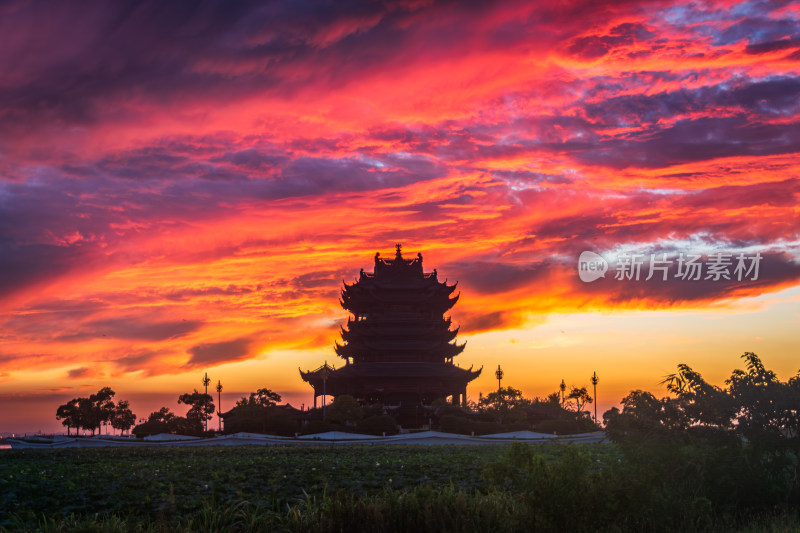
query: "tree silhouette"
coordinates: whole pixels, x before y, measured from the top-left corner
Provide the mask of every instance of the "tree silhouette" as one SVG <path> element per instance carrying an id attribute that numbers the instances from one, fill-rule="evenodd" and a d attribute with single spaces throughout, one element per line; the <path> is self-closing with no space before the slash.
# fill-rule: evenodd
<path id="1" fill-rule="evenodd" d="M 576 412 L 581 413 L 583 412 L 583 408 L 586 404 L 590 404 L 593 402 L 593 398 L 589 395 L 586 387 L 576 388 L 578 387 L 573 387 L 569 394 L 566 398 L 574 403 L 576 408 Z"/>
<path id="2" fill-rule="evenodd" d="M 236 406 L 260 406 L 264 407 L 277 405 L 281 400 L 282 398 L 280 394 L 274 392 L 268 388 L 260 388 L 255 392 L 250 394 L 249 398 L 243 397 L 238 401 L 236 402 Z"/>
<path id="3" fill-rule="evenodd" d="M 211 418 L 215 411 L 215 407 L 213 403 L 213 399 L 211 395 L 199 392 L 195 389 L 192 393 L 186 393 L 181 395 L 178 399 L 179 404 L 185 404 L 191 406 L 186 415 L 186 419 L 199 421 L 202 425 Z"/>
<path id="4" fill-rule="evenodd" d="M 133 427 L 136 421 L 136 417 L 129 407 L 129 404 L 127 400 L 121 400 L 116 406 L 113 411 L 110 422 L 114 429 L 120 430 L 121 434 Z"/>
<path id="5" fill-rule="evenodd" d="M 364 414 L 363 409 L 353 396 L 349 395 L 338 395 L 328 408 L 328 419 L 332 422 L 346 424 L 354 424 L 363 418 Z"/>
<path id="6" fill-rule="evenodd" d="M 61 421 L 63 425 L 67 428 L 67 434 L 70 435 L 70 427 L 76 427 L 76 435 L 81 426 L 79 403 L 79 399 L 75 398 L 57 408 L 56 419 Z"/>
<path id="7" fill-rule="evenodd" d="M 109 387 L 103 387 L 96 393 L 92 394 L 87 398 L 75 398 L 57 408 L 56 419 L 61 421 L 63 425 L 67 427 L 68 435 L 71 427 L 76 428 L 76 436 L 80 429 L 91 431 L 92 435 L 105 424 L 110 424 L 116 429 L 123 427 L 128 430 L 135 420 L 135 415 L 130 412 L 128 401 L 121 401 L 118 407 L 112 400 L 116 393 Z"/>
<path id="8" fill-rule="evenodd" d="M 99 428 L 100 424 L 97 411 L 95 409 L 93 403 L 90 398 L 79 398 L 78 405 L 81 428 L 87 431 L 91 431 L 91 434 L 94 435 L 96 430 Z"/>
<path id="9" fill-rule="evenodd" d="M 800 373 L 786 382 L 779 381 L 774 372 L 766 369 L 758 356 L 751 352 L 745 352 L 742 356 L 746 363 L 746 370 L 736 369 L 726 381 L 727 388 L 716 387 L 706 382 L 701 375 L 686 364 L 678 364 L 678 372 L 667 376 L 663 382 L 674 398 L 657 399 L 650 393 L 635 390 L 622 400 L 624 410 L 613 409 L 604 414 L 610 438 L 620 441 L 635 440 L 651 437 L 685 439 L 689 437 L 710 440 L 744 438 L 752 445 L 774 450 L 787 449 L 800 443 Z"/>
<path id="10" fill-rule="evenodd" d="M 91 403 L 91 408 L 94 412 L 92 421 L 97 423 L 99 429 L 102 425 L 110 423 L 115 407 L 114 403 L 111 399 L 115 396 L 115 392 L 109 387 L 102 387 L 97 393 L 90 395 L 89 399 Z M 94 434 L 94 429 L 91 433 Z"/>
<path id="11" fill-rule="evenodd" d="M 256 392 L 250 393 L 249 397 L 242 397 L 229 412 L 225 413 L 225 429 L 226 433 L 248 432 L 273 433 L 283 435 L 293 435 L 297 429 L 297 424 L 287 410 L 277 405 L 281 400 L 281 396 L 268 388 L 260 388 Z"/>
<path id="12" fill-rule="evenodd" d="M 726 382 L 733 407 L 732 411 L 736 421 L 736 431 L 753 443 L 770 447 L 785 447 L 799 442 L 800 438 L 800 372 L 785 383 L 779 381 L 775 373 L 766 369 L 757 355 L 751 352 L 746 352 L 741 356 L 746 362 L 746 372 L 737 368 Z"/>
<path id="13" fill-rule="evenodd" d="M 524 397 L 521 390 L 509 386 L 499 388 L 498 391 L 489 393 L 478 402 L 479 407 L 487 408 L 497 406 L 505 410 L 517 407 L 530 405 L 531 401 Z"/>

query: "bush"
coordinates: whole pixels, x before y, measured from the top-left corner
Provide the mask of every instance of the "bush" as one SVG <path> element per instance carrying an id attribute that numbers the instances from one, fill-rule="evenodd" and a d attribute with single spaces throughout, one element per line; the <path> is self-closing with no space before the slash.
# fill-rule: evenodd
<path id="1" fill-rule="evenodd" d="M 488 422 L 479 420 L 475 420 L 461 416 L 445 415 L 440 417 L 439 421 L 441 430 L 445 432 L 463 434 L 471 434 L 480 435 L 496 433 L 504 431 L 504 427 L 494 422 Z"/>
<path id="2" fill-rule="evenodd" d="M 273 406 L 247 405 L 249 406 L 236 406 L 225 418 L 225 433 L 249 432 L 292 436 L 297 431 L 299 426 L 291 414 L 281 407 Z"/>
<path id="3" fill-rule="evenodd" d="M 381 435 L 385 433 L 387 435 L 395 435 L 398 431 L 398 426 L 394 419 L 388 415 L 380 415 L 376 416 L 371 416 L 357 422 L 356 430 L 360 433 L 375 435 Z"/>

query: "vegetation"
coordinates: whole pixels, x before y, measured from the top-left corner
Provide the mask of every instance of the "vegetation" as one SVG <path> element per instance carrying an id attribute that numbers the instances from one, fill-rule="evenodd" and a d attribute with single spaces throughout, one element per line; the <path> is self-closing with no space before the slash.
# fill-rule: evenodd
<path id="1" fill-rule="evenodd" d="M 5 451 L 0 467 L 0 524 L 8 526 L 15 517 L 30 521 L 42 516 L 63 519 L 71 513 L 82 516 L 113 514 L 135 522 L 141 518 L 154 521 L 160 518 L 193 516 L 209 505 L 219 508 L 245 503 L 250 509 L 281 510 L 304 501 L 321 501 L 324 495 L 342 490 L 355 496 L 380 495 L 386 488 L 405 490 L 425 484 L 433 490 L 445 489 L 452 483 L 466 491 L 488 488 L 482 468 L 501 454 L 502 447 L 466 447 L 442 449 L 438 447 L 260 447 L 218 447 L 156 449 L 150 448 L 117 448 Z M 36 529 L 30 525 L 12 529 Z"/>
<path id="2" fill-rule="evenodd" d="M 261 531 L 676 531 L 714 530 L 793 531 L 800 527 L 796 501 L 786 501 L 782 493 L 756 494 L 747 480 L 748 473 L 736 474 L 736 456 L 720 456 L 717 447 L 694 446 L 629 449 L 615 445 L 564 446 L 515 444 L 510 446 L 438 446 L 174 448 L 170 449 L 132 448 L 8 451 L 0 467 L 0 529 L 67 531 L 152 530 Z"/>
<path id="3" fill-rule="evenodd" d="M 758 356 L 747 351 L 742 357 L 747 365 L 745 370 L 737 369 L 733 371 L 724 388 L 714 386 L 706 382 L 701 375 L 685 364 L 678 365 L 678 372 L 667 377 L 664 381 L 673 397 L 658 399 L 651 393 L 639 390 L 633 391 L 622 400 L 623 410 L 614 408 L 604 414 L 607 433 L 616 442 L 634 444 L 670 441 L 674 443 L 710 443 L 744 445 L 758 454 L 769 452 L 785 456 L 800 448 L 800 373 L 785 382 L 779 381 L 774 372 L 766 369 Z"/>
<path id="4" fill-rule="evenodd" d="M 735 369 L 723 387 L 712 386 L 685 363 L 664 381 L 671 396 L 659 399 L 647 391 L 633 391 L 622 400 L 622 410 L 614 408 L 603 415 L 613 444 L 576 446 L 514 444 L 509 446 L 451 447 L 436 446 L 251 448 L 100 449 L 6 452 L 7 461 L 0 463 L 0 528 L 15 530 L 167 530 L 400 531 L 800 531 L 800 374 L 782 383 L 753 353 L 744 353 L 745 370 Z M 584 388 L 527 401 L 518 390 L 507 387 L 472 410 L 441 403 L 435 407 L 439 424 L 460 430 L 508 428 L 518 424 L 540 428 L 548 423 L 580 424 L 592 422 L 583 408 L 592 401 Z M 361 429 L 369 422 L 376 431 L 378 419 L 390 427 L 395 423 L 379 406 L 364 407 L 346 396 L 329 405 L 330 421 L 314 420 L 306 427 L 310 432 L 341 427 Z M 243 400 L 235 409 L 280 409 L 274 396 L 264 392 Z M 170 424 L 177 418 L 166 409 L 152 414 L 153 421 Z"/>
<path id="5" fill-rule="evenodd" d="M 110 425 L 122 433 L 130 429 L 135 422 L 136 417 L 129 408 L 129 403 L 124 400 L 115 405 L 112 399 L 116 394 L 110 387 L 105 387 L 86 398 L 75 398 L 57 408 L 56 417 L 67 429 L 68 435 L 71 428 L 75 428 L 77 434 L 80 429 L 90 431 L 92 435 L 104 425 Z"/>
<path id="6" fill-rule="evenodd" d="M 185 417 L 178 416 L 171 412 L 169 408 L 163 407 L 149 415 L 146 421 L 134 427 L 132 433 L 140 438 L 161 433 L 168 433 L 192 436 L 202 436 L 207 434 L 205 425 L 215 411 L 215 407 L 211 395 L 194 390 L 193 392 L 180 395 L 178 399 L 178 404 L 184 404 L 190 407 Z"/>
<path id="7" fill-rule="evenodd" d="M 573 388 L 566 400 L 562 402 L 558 393 L 555 392 L 544 398 L 526 399 L 520 390 L 512 387 L 504 387 L 483 397 L 475 404 L 466 409 L 444 403 L 438 403 L 436 413 L 441 430 L 456 433 L 481 435 L 505 431 L 532 430 L 544 433 L 569 434 L 596 431 L 600 429 L 593 421 L 588 411 L 582 409 L 593 400 L 584 388 Z"/>

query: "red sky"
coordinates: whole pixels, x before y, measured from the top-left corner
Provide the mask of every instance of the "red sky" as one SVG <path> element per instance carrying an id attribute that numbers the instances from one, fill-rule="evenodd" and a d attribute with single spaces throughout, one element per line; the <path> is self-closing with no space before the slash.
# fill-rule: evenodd
<path id="1" fill-rule="evenodd" d="M 224 385 L 223 405 L 261 386 L 277 390 L 295 405 L 311 402 L 311 391 L 296 372 L 338 360 L 331 347 L 347 314 L 337 303 L 341 283 L 370 268 L 375 251 L 388 255 L 399 241 L 410 256 L 422 252 L 426 268 L 460 285 L 461 298 L 451 315 L 468 347 L 456 362 L 485 370 L 467 391 L 471 399 L 496 387 L 492 371 L 502 363 L 507 383 L 534 397 L 553 392 L 561 379 L 582 387 L 597 370 L 601 411 L 635 387 L 658 391 L 661 377 L 684 361 L 721 384 L 746 350 L 757 352 L 784 380 L 798 371 L 800 313 L 800 7 L 785 2 L 564 2 L 548 7 L 529 2 L 359 2 L 322 5 L 309 2 L 96 2 L 13 1 L 0 7 L 0 400 L 0 431 L 57 430 L 56 405 L 109 384 L 142 417 L 164 404 L 175 410 L 177 395 L 199 386 L 204 371 Z M 720 279 L 616 280 L 613 259 L 626 254 L 703 255 L 719 253 L 762 257 L 758 279 Z M 588 249 L 613 261 L 608 276 L 587 284 L 578 279 L 577 257 Z"/>

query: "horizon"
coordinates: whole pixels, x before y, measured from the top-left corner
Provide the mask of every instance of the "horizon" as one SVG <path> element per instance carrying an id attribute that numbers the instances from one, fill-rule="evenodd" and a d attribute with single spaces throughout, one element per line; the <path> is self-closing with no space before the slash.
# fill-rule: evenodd
<path id="1" fill-rule="evenodd" d="M 421 2 L 341 5 L 335 8 L 255 3 L 92 5 L 13 3 L 0 9 L 0 25 L 6 44 L 0 56 L 0 267 L 0 433 L 62 432 L 54 413 L 60 404 L 110 385 L 140 419 L 162 406 L 183 415 L 177 395 L 202 389 L 202 375 L 222 383 L 223 410 L 257 388 L 268 387 L 296 407 L 312 405 L 312 389 L 297 372 L 345 362 L 332 351 L 348 313 L 338 305 L 339 290 L 400 243 L 407 258 L 422 253 L 425 270 L 457 284 L 462 298 L 448 313 L 467 347 L 454 363 L 485 370 L 466 390 L 470 401 L 497 389 L 494 369 L 503 366 L 503 385 L 520 389 L 526 397 L 545 397 L 561 383 L 590 389 L 591 373 L 598 372 L 598 418 L 635 388 L 666 396 L 661 380 L 685 362 L 719 387 L 752 351 L 783 381 L 800 372 L 800 157 L 800 6 L 746 2 L 611 3 L 577 2 L 548 6 L 506 1 L 474 5 Z"/>

